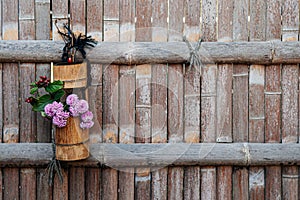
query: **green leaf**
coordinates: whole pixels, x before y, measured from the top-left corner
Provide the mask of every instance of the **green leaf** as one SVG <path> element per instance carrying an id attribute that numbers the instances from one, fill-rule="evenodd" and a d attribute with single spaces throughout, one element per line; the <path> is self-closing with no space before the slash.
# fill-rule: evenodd
<path id="1" fill-rule="evenodd" d="M 65 93 L 64 90 L 57 90 L 59 91 L 55 92 L 54 96 L 54 100 L 59 101 L 62 96 L 64 96 Z"/>
<path id="2" fill-rule="evenodd" d="M 30 85 L 30 86 L 37 87 L 36 83 L 34 82 L 33 81 Z"/>
<path id="3" fill-rule="evenodd" d="M 38 111 L 36 112 L 44 111 L 44 108 L 46 105 L 51 103 L 54 102 L 54 98 L 53 100 L 49 94 L 47 94 L 42 96 L 38 99 L 37 103 L 33 106 L 33 111 Z"/>
<path id="4" fill-rule="evenodd" d="M 30 90 L 30 94 L 33 94 L 37 92 L 38 91 L 38 87 L 34 87 Z"/>
<path id="5" fill-rule="evenodd" d="M 45 87 L 45 90 L 50 93 L 54 93 L 58 91 L 59 90 L 63 89 L 63 82 L 59 80 L 57 81 L 55 81 L 51 83 L 49 83 L 49 85 Z"/>

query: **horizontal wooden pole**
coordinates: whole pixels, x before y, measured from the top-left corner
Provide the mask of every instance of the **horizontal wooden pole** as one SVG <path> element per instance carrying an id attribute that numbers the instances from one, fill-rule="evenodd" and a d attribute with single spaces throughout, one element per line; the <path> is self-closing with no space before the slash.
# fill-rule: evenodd
<path id="1" fill-rule="evenodd" d="M 239 166 L 254 166 L 277 165 L 300 165 L 300 144 L 294 143 L 290 144 L 268 143 L 201 143 L 197 144 L 183 143 L 162 143 L 160 144 L 90 144 L 90 156 L 87 160 L 68 162 L 63 162 L 63 166 L 79 166 L 94 167 L 105 166 L 114 168 L 133 167 L 149 167 L 178 166 L 191 166 L 195 165 L 204 166 L 232 165 Z M 24 143 L 6 144 L 2 143 L 0 146 L 0 167 L 23 167 L 46 166 L 52 158 L 52 148 L 51 144 L 45 143 Z"/>
<path id="2" fill-rule="evenodd" d="M 266 42 L 202 42 L 199 54 L 203 63 L 227 63 L 256 64 L 261 64 L 300 63 L 300 42 L 291 42 L 270 41 Z M 100 42 L 95 48 L 87 49 L 87 59 L 92 63 L 131 65 L 136 64 L 179 63 L 186 63 L 190 57 L 190 51 L 185 42 Z M 60 62 L 64 43 L 59 41 L 25 40 L 12 41 L 0 40 L 0 62 Z M 196 42 L 191 44 L 195 46 Z"/>

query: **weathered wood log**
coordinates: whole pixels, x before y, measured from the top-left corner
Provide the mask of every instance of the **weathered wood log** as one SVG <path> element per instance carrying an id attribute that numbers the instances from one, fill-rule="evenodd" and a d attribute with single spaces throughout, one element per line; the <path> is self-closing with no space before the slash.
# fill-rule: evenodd
<path id="1" fill-rule="evenodd" d="M 197 143 L 178 143 L 144 144 L 102 144 L 91 144 L 90 149 L 90 157 L 86 160 L 63 163 L 63 166 L 84 166 L 91 167 L 104 166 L 120 168 L 125 167 L 160 167 L 169 165 L 174 166 L 191 166 L 196 165 L 201 166 L 214 165 L 212 166 L 225 165 L 248 166 L 283 165 L 300 165 L 300 144 L 295 143 L 291 144 L 267 143 Z M 52 158 L 52 146 L 48 143 L 22 143 L 8 144 L 2 143 L 0 146 L 0 167 L 23 167 L 46 166 Z"/>
<path id="2" fill-rule="evenodd" d="M 300 63 L 300 42 L 291 42 L 270 41 L 266 42 L 202 42 L 199 53 L 203 63 L 225 63 L 260 64 Z M 180 63 L 184 63 L 189 60 L 190 54 L 188 47 L 184 42 L 100 42 L 95 48 L 87 49 L 87 58 L 91 63 L 114 64 L 130 65 L 135 64 Z M 65 43 L 57 41 L 38 41 L 34 40 L 28 41 L 21 40 L 15 41 L 8 41 L 0 40 L 0 62 L 52 62 L 61 62 L 62 49 Z M 78 60 L 82 59 L 78 53 Z M 193 45 L 197 45 L 194 41 Z"/>

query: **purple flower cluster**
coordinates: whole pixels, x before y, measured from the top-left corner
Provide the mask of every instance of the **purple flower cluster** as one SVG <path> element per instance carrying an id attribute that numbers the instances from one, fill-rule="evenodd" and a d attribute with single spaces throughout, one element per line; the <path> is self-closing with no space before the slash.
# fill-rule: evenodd
<path id="1" fill-rule="evenodd" d="M 71 115 L 71 116 L 76 117 L 80 116 L 81 118 L 80 128 L 86 129 L 90 128 L 94 125 L 93 118 L 93 114 L 90 110 L 89 112 L 89 106 L 87 101 L 82 99 L 79 99 L 77 95 L 76 94 L 72 94 L 66 97 L 66 104 L 69 105 L 69 111 Z"/>
<path id="2" fill-rule="evenodd" d="M 86 129 L 90 128 L 94 125 L 93 118 L 93 114 L 89 109 L 88 102 L 85 100 L 77 98 L 79 97 L 75 94 L 70 94 L 72 95 L 68 95 L 66 99 L 66 103 L 69 107 L 68 111 L 65 111 L 64 105 L 63 103 L 54 101 L 53 103 L 49 104 L 46 105 L 44 109 L 45 114 L 50 118 L 52 118 L 52 123 L 58 127 L 62 127 L 66 126 L 67 122 L 67 119 L 71 116 L 75 117 L 79 117 L 80 115 L 81 121 L 80 126 L 82 129 Z"/>
<path id="3" fill-rule="evenodd" d="M 49 104 L 46 105 L 44 109 L 45 113 L 47 116 L 52 118 L 52 120 L 53 124 L 59 126 L 57 127 L 62 127 L 66 126 L 67 122 L 67 119 L 70 117 L 69 112 L 64 111 L 64 107 L 62 103 L 54 101 L 53 103 Z"/>

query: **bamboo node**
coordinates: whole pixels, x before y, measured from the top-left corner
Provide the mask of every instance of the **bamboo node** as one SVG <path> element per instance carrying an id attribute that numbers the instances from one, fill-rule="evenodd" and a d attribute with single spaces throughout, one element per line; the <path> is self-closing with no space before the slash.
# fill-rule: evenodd
<path id="1" fill-rule="evenodd" d="M 250 157 L 251 159 L 250 151 L 249 147 L 247 143 L 244 143 L 243 146 L 242 152 L 245 153 L 244 161 L 245 165 L 249 165 L 250 163 Z"/>

